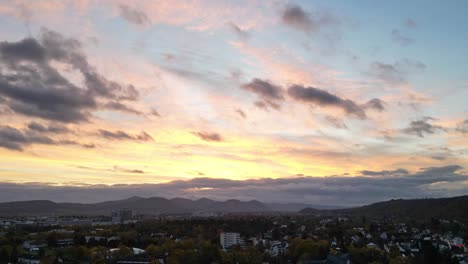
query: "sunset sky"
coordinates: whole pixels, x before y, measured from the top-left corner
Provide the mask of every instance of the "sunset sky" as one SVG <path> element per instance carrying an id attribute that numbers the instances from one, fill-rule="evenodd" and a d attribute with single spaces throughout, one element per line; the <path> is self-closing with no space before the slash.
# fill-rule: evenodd
<path id="1" fill-rule="evenodd" d="M 49 1 L 0 1 L 0 201 L 39 199 L 92 202 L 128 197 L 134 195 L 151 196 L 274 201 L 354 205 L 394 198 L 437 197 L 468 194 L 468 28 L 468 1 L 177 1 L 95 1 L 91 0 Z"/>

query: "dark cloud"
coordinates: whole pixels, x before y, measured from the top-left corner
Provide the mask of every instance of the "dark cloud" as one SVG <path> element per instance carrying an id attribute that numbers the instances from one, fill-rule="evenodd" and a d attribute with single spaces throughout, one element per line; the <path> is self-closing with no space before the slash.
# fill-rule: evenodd
<path id="1" fill-rule="evenodd" d="M 307 33 L 311 33 L 316 32 L 326 26 L 332 25 L 337 23 L 336 18 L 327 13 L 311 13 L 306 11 L 301 7 L 297 5 L 288 5 L 284 10 L 281 17 L 282 22 L 286 25 L 297 30 L 303 31 Z"/>
<path id="2" fill-rule="evenodd" d="M 410 134 L 414 134 L 420 137 L 424 137 L 424 134 L 433 134 L 439 131 L 444 131 L 444 128 L 440 126 L 436 125 L 434 125 L 430 123 L 433 118 L 427 117 L 424 118 L 420 120 L 412 121 L 411 122 L 408 127 L 403 130 L 405 133 Z"/>
<path id="3" fill-rule="evenodd" d="M 46 51 L 35 39 L 27 38 L 22 40 L 15 43 L 5 42 L 0 42 L 0 53 L 2 54 L 2 58 L 11 62 L 20 61 L 28 61 L 45 62 L 46 56 Z"/>
<path id="4" fill-rule="evenodd" d="M 377 173 L 386 174 L 381 177 L 357 176 L 340 176 L 318 177 L 299 176 L 273 179 L 269 178 L 248 180 L 240 180 L 201 178 L 197 178 L 189 180 L 181 180 L 158 184 L 135 184 L 131 185 L 121 184 L 108 186 L 82 184 L 84 187 L 62 186 L 56 186 L 35 183 L 23 184 L 4 183 L 0 184 L 0 201 L 46 199 L 63 202 L 93 202 L 127 198 L 135 195 L 146 197 L 159 196 L 169 198 L 180 197 L 192 199 L 198 199 L 204 197 L 216 200 L 238 199 L 246 201 L 254 199 L 266 202 L 294 202 L 329 205 L 353 206 L 397 198 L 445 197 L 449 196 L 466 195 L 468 188 L 463 182 L 468 179 L 468 175 L 461 173 L 461 166 L 455 165 L 450 166 L 426 168 L 414 173 L 410 173 L 403 169 L 374 172 L 369 170 L 370 174 Z M 451 189 L 449 185 L 458 185 L 456 189 Z"/>
<path id="5" fill-rule="evenodd" d="M 54 139 L 49 136 L 43 134 L 58 133 L 66 133 L 69 131 L 65 128 L 60 126 L 56 127 L 52 125 L 47 127 L 42 125 L 38 123 L 30 123 L 27 130 L 21 130 L 13 127 L 7 126 L 0 126 L 0 147 L 6 148 L 12 150 L 23 151 L 25 147 L 35 144 L 50 145 L 74 145 L 81 146 L 85 148 L 90 148 L 95 146 L 91 144 L 83 144 L 73 140 L 65 139 Z"/>
<path id="6" fill-rule="evenodd" d="M 382 100 L 381 100 L 377 98 L 374 98 L 370 100 L 363 106 L 366 108 L 370 108 L 379 111 L 384 111 L 385 109 L 384 103 L 385 104 Z"/>
<path id="7" fill-rule="evenodd" d="M 344 110 L 348 114 L 356 116 L 363 119 L 367 117 L 366 116 L 364 109 L 351 100 L 347 99 L 343 99 L 324 90 L 312 87 L 305 87 L 298 85 L 294 85 L 288 88 L 288 92 L 289 96 L 295 100 L 315 105 L 324 106 L 332 106 L 340 108 Z"/>
<path id="8" fill-rule="evenodd" d="M 125 140 L 146 141 L 154 141 L 154 139 L 147 133 L 143 131 L 139 134 L 132 135 L 120 130 L 115 131 L 111 131 L 103 129 L 99 130 L 99 135 L 107 139 L 112 140 Z"/>
<path id="9" fill-rule="evenodd" d="M 447 175 L 452 175 L 456 172 L 464 168 L 458 165 L 446 165 L 448 166 L 436 167 L 430 167 L 421 169 L 422 171 L 416 174 L 418 174 L 436 177 Z"/>
<path id="10" fill-rule="evenodd" d="M 25 145 L 36 144 L 54 144 L 54 141 L 48 137 L 38 135 L 30 134 L 23 133 L 23 131 L 17 129 L 9 126 L 0 126 L 0 146 L 8 149 L 22 151 Z"/>
<path id="11" fill-rule="evenodd" d="M 251 81 L 251 82 L 241 85 L 241 88 L 255 94 L 259 97 L 259 100 L 254 103 L 255 106 L 266 109 L 271 108 L 278 110 L 280 109 L 280 101 L 284 100 L 283 91 L 280 86 L 274 84 L 269 81 L 256 78 Z"/>
<path id="12" fill-rule="evenodd" d="M 462 122 L 458 123 L 456 127 L 456 131 L 460 132 L 464 134 L 468 133 L 468 119 Z"/>
<path id="13" fill-rule="evenodd" d="M 387 82 L 391 84 L 398 84 L 406 82 L 409 74 L 414 73 L 418 73 L 423 71 L 426 69 L 426 65 L 419 61 L 415 61 L 407 59 L 404 59 L 391 64 L 380 62 L 375 62 L 371 64 L 370 75 Z"/>
<path id="14" fill-rule="evenodd" d="M 237 25 L 231 22 L 227 24 L 230 29 L 240 38 L 244 40 L 248 39 L 250 35 L 249 34 L 247 31 L 242 29 Z"/>
<path id="15" fill-rule="evenodd" d="M 409 171 L 405 169 L 399 168 L 401 169 L 391 170 L 374 171 L 366 170 L 360 171 L 361 175 L 368 176 L 389 176 L 394 175 L 392 176 L 404 175 L 409 174 Z"/>
<path id="16" fill-rule="evenodd" d="M 60 124 L 50 124 L 47 126 L 44 125 L 33 121 L 28 124 L 28 128 L 35 131 L 44 133 L 45 132 L 55 133 L 60 134 L 70 132 L 70 131 L 67 127 Z"/>
<path id="17" fill-rule="evenodd" d="M 393 41 L 394 41 L 400 45 L 403 46 L 407 46 L 413 42 L 413 39 L 409 37 L 402 35 L 399 30 L 395 29 L 390 33 L 390 34 Z"/>
<path id="18" fill-rule="evenodd" d="M 280 100 L 284 99 L 282 90 L 280 86 L 275 85 L 268 81 L 255 78 L 250 82 L 242 85 L 241 88 L 254 93 L 258 95 L 260 97 L 265 99 L 274 100 Z"/>
<path id="19" fill-rule="evenodd" d="M 293 5 L 289 5 L 291 6 L 287 6 L 282 15 L 282 21 L 287 25 L 297 29 L 309 32 L 315 28 L 314 21 L 310 18 L 310 14 L 306 12 L 299 6 Z"/>
<path id="20" fill-rule="evenodd" d="M 192 132 L 193 134 L 197 136 L 201 139 L 206 141 L 215 142 L 219 142 L 224 140 L 218 133 L 204 132 Z"/>
<path id="21" fill-rule="evenodd" d="M 129 22 L 133 24 L 140 25 L 145 25 L 150 24 L 150 21 L 148 17 L 144 12 L 124 4 L 120 4 L 119 6 L 119 10 L 120 16 Z"/>
<path id="22" fill-rule="evenodd" d="M 105 105 L 107 100 L 117 99 L 122 100 L 136 100 L 139 92 L 132 86 L 123 86 L 107 79 L 96 71 L 88 62 L 86 57 L 81 50 L 81 43 L 74 39 L 68 39 L 53 31 L 43 30 L 39 39 L 27 38 L 17 42 L 0 42 L 0 99 L 0 104 L 14 112 L 28 116 L 63 122 L 76 122 L 87 121 L 93 111 Z M 85 87 L 79 87 L 69 80 L 53 67 L 52 61 L 63 63 L 70 67 L 75 73 L 83 76 Z"/>

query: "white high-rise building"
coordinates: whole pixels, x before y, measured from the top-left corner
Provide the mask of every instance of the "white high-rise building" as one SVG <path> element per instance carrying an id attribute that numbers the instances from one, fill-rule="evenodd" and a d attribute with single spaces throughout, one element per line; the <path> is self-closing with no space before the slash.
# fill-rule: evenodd
<path id="1" fill-rule="evenodd" d="M 240 235 L 239 233 L 229 232 L 222 232 L 220 235 L 220 242 L 223 249 L 227 249 L 235 245 L 239 245 L 241 242 Z"/>

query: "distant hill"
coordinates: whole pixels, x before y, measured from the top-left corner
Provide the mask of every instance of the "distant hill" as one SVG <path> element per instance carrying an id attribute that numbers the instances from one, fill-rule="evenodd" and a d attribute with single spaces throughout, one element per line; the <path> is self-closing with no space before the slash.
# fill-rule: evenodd
<path id="1" fill-rule="evenodd" d="M 381 202 L 359 207 L 334 210 L 319 210 L 312 208 L 307 208 L 303 209 L 298 213 L 305 214 L 338 214 L 355 215 L 373 217 L 386 217 L 409 218 L 422 218 L 426 219 L 434 217 L 436 218 L 453 219 L 468 219 L 468 196 L 459 196 L 461 197 L 445 198 L 417 199 L 404 200 L 406 199 L 400 199 Z"/>
<path id="2" fill-rule="evenodd" d="M 216 201 L 205 198 L 194 200 L 179 198 L 168 199 L 159 197 L 144 198 L 140 197 L 132 197 L 127 199 L 88 204 L 78 203 L 58 203 L 46 200 L 21 201 L 0 203 L 0 216 L 54 215 L 109 215 L 114 210 L 125 208 L 131 209 L 137 214 L 188 214 L 196 212 L 254 213 L 273 212 L 297 212 L 301 214 L 318 215 L 350 215 L 374 217 L 423 218 L 429 218 L 433 217 L 449 219 L 468 219 L 468 195 L 450 198 L 405 200 L 401 199 L 381 202 L 354 208 L 340 209 L 330 206 L 313 206 L 295 203 L 286 204 L 276 203 L 263 203 L 255 200 L 249 201 L 232 200 L 222 201 Z"/>
<path id="3" fill-rule="evenodd" d="M 5 216 L 46 215 L 109 215 L 111 211 L 118 209 L 127 208 L 132 210 L 138 214 L 153 214 L 157 213 L 164 214 L 180 214 L 197 212 L 201 211 L 216 212 L 262 212 L 277 211 L 278 208 L 254 200 L 250 201 L 229 200 L 221 202 L 204 198 L 196 200 L 177 198 L 169 199 L 158 197 L 145 198 L 139 197 L 132 197 L 127 199 L 90 204 L 74 203 L 58 203 L 46 200 L 40 200 L 13 202 L 0 203 L 0 216 Z M 298 209 L 294 208 L 296 213 Z"/>
<path id="4" fill-rule="evenodd" d="M 340 209 L 345 208 L 341 206 L 329 205 L 318 205 L 320 204 L 310 205 L 302 203 L 284 203 L 286 204 L 280 203 L 267 203 L 266 205 L 274 211 L 287 212 L 297 212 L 305 208 L 312 208 L 322 210 L 329 210 Z"/>

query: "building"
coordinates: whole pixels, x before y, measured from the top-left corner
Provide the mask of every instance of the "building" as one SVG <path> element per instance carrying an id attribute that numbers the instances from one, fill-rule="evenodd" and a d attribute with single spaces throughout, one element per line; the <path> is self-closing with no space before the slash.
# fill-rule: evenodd
<path id="1" fill-rule="evenodd" d="M 17 262 L 17 263 L 24 264 L 40 264 L 41 262 L 39 256 L 34 255 L 30 255 L 26 254 L 18 257 Z"/>
<path id="2" fill-rule="evenodd" d="M 47 242 L 45 241 L 27 240 L 28 241 L 24 241 L 22 245 L 23 247 L 23 248 L 27 249 L 31 251 L 39 250 L 41 248 L 47 247 Z"/>
<path id="3" fill-rule="evenodd" d="M 73 246 L 74 244 L 74 239 L 72 238 L 68 239 L 58 239 L 57 242 L 57 246 L 60 247 L 64 247 Z"/>
<path id="4" fill-rule="evenodd" d="M 120 209 L 112 211 L 111 218 L 112 216 L 112 222 L 116 223 L 120 223 L 129 220 L 131 220 L 133 215 L 132 210 L 128 209 Z"/>
<path id="5" fill-rule="evenodd" d="M 223 249 L 225 250 L 235 245 L 239 245 L 241 242 L 240 235 L 239 233 L 229 232 L 222 232 L 220 235 L 220 242 Z"/>

